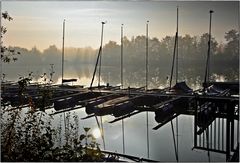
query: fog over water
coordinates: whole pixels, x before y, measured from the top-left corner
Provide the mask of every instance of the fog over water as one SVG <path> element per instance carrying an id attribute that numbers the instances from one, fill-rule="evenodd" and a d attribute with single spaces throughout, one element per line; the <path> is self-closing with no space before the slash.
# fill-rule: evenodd
<path id="1" fill-rule="evenodd" d="M 153 127 L 157 125 L 157 123 L 154 119 L 154 113 L 149 113 L 150 145 L 150 158 L 161 161 L 176 161 L 175 156 L 170 122 L 158 130 L 152 130 Z M 143 157 L 147 157 L 146 138 L 146 113 L 144 112 L 133 116 L 124 120 L 125 126 L 125 150 L 127 154 Z M 207 152 L 199 150 L 192 150 L 193 144 L 193 125 L 194 120 L 193 116 L 180 115 L 178 119 L 179 123 L 179 161 L 208 161 Z M 34 80 L 43 81 L 39 76 L 46 72 L 49 79 L 50 67 L 48 63 L 40 65 L 34 65 L 30 63 L 31 64 L 25 65 L 4 64 L 3 67 L 3 72 L 7 74 L 5 80 L 17 80 L 21 76 L 27 77 L 29 72 L 33 72 Z M 121 121 L 112 124 L 107 123 L 115 118 L 111 116 L 103 116 L 105 140 L 106 144 L 106 150 L 122 152 L 122 130 Z M 75 83 L 89 87 L 94 67 L 94 63 L 89 63 L 73 64 L 66 60 L 64 75 L 65 78 L 75 78 L 79 80 Z M 155 67 L 150 66 L 149 73 L 149 88 L 162 88 L 169 85 L 170 64 L 166 67 L 160 65 Z M 145 75 L 144 66 L 140 65 L 136 67 L 132 65 L 126 65 L 124 68 L 124 86 L 139 87 L 144 86 L 145 82 Z M 189 86 L 195 89 L 200 88 L 203 78 L 204 66 L 200 67 L 197 66 L 186 71 L 180 68 L 180 80 L 185 80 Z M 112 85 L 120 85 L 120 65 L 115 66 L 111 65 L 106 66 L 103 64 L 102 70 L 101 83 L 104 84 L 109 83 Z M 216 68 L 212 68 L 212 79 L 219 81 L 232 81 L 236 80 L 238 70 L 232 70 L 231 65 L 227 68 L 223 70 L 227 73 L 221 72 Z M 79 116 L 79 127 L 80 133 L 84 132 L 83 127 L 97 128 L 96 120 L 92 118 L 85 120 L 80 120 L 80 118 L 87 116 L 84 107 L 71 112 L 71 114 L 75 114 Z M 54 83 L 61 84 L 61 65 L 54 65 L 54 72 L 53 79 Z M 225 155 L 211 152 L 211 161 L 225 161 Z M 58 127 L 60 123 L 64 126 L 63 121 L 63 114 L 62 114 L 54 116 L 53 125 Z M 101 138 L 97 139 L 103 149 Z M 51 113 L 53 109 L 47 111 L 47 113 Z M 97 77 L 94 83 L 97 86 Z M 175 125 L 175 120 L 173 120 L 173 124 Z M 58 117 L 61 115 L 62 118 Z"/>

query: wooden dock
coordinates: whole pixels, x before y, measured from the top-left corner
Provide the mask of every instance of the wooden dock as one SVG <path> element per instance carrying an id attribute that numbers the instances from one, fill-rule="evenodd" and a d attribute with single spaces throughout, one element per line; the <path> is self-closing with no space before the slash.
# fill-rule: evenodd
<path id="1" fill-rule="evenodd" d="M 86 119 L 98 116 L 112 115 L 116 118 L 108 123 L 114 123 L 146 111 L 155 113 L 155 119 L 158 125 L 152 128 L 156 130 L 160 128 L 177 117 L 182 114 L 194 116 L 194 148 L 206 150 L 206 147 L 197 141 L 209 130 L 209 127 L 216 123 L 217 119 L 226 119 L 226 130 L 231 134 L 226 136 L 227 147 L 223 150 L 212 148 L 207 148 L 209 150 L 226 153 L 228 161 L 229 160 L 236 157 L 236 153 L 232 158 L 230 153 L 235 150 L 234 147 L 233 136 L 235 131 L 231 129 L 234 124 L 234 120 L 239 121 L 239 94 L 236 83 L 221 83 L 215 82 L 213 83 L 208 83 L 207 89 L 201 89 L 193 91 L 183 83 L 177 84 L 172 88 L 145 90 L 144 87 L 136 88 L 130 88 L 120 89 L 120 87 L 108 86 L 103 86 L 87 88 L 80 86 L 54 85 L 45 85 L 31 84 L 21 90 L 18 85 L 13 83 L 9 84 L 2 83 L 1 88 L 1 98 L 2 106 L 11 106 L 11 110 L 21 108 L 18 106 L 25 107 L 35 107 L 36 111 L 40 110 L 43 111 L 50 108 L 54 108 L 55 112 L 52 114 L 57 114 L 70 111 L 81 108 L 84 108 L 88 116 L 81 119 Z"/>

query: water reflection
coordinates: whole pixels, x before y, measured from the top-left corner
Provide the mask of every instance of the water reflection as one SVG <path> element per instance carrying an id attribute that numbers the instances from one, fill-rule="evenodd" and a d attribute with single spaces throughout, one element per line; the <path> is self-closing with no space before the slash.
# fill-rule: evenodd
<path id="1" fill-rule="evenodd" d="M 125 126 L 125 135 L 126 153 L 140 157 L 147 157 L 147 146 L 146 141 L 147 137 L 146 132 L 146 120 L 145 113 L 141 113 L 124 120 Z M 207 152 L 198 150 L 192 150 L 193 144 L 193 127 L 194 121 L 193 116 L 179 115 L 179 157 L 180 161 L 208 161 Z M 155 160 L 164 161 L 176 161 L 174 154 L 174 149 L 170 122 L 158 130 L 150 130 L 150 158 Z M 121 122 L 111 124 L 107 123 L 115 118 L 111 116 L 104 116 L 103 120 L 105 141 L 107 150 L 122 152 L 122 137 Z M 72 84 L 89 86 L 90 84 L 94 67 L 93 65 L 80 65 L 76 67 L 67 64 L 64 74 L 64 78 L 76 78 L 77 82 Z M 33 80 L 41 82 L 41 78 L 38 77 L 45 72 L 49 75 L 49 70 L 48 65 L 39 67 L 29 68 L 25 66 L 16 68 L 7 66 L 3 67 L 3 71 L 7 74 L 6 80 L 17 80 L 20 75 L 27 75 L 27 72 L 33 71 L 34 75 Z M 124 87 L 142 87 L 145 83 L 145 73 L 142 67 L 139 69 L 135 67 L 127 66 L 124 71 Z M 167 86 L 169 82 L 169 69 L 160 67 L 154 68 L 152 67 L 149 71 L 149 88 L 162 88 Z M 203 78 L 202 68 L 196 69 L 188 69 L 184 71 L 180 69 L 180 80 L 185 80 L 186 82 L 191 88 L 196 89 L 200 88 Z M 80 120 L 80 118 L 87 116 L 84 108 L 82 108 L 71 112 L 72 115 L 74 111 L 79 117 L 79 133 L 84 133 L 83 127 L 90 127 L 98 142 L 103 146 L 102 141 L 99 137 L 99 132 L 96 121 L 94 118 L 84 120 Z M 110 83 L 110 85 L 118 85 L 120 82 L 120 71 L 118 67 L 103 66 L 102 70 L 101 83 L 102 84 Z M 231 73 L 213 73 L 212 78 L 217 81 L 223 81 L 236 80 L 236 72 L 234 72 L 230 69 L 225 72 L 231 71 Z M 54 84 L 61 84 L 61 78 L 60 67 L 55 67 L 55 73 L 53 77 Z M 211 161 L 221 161 L 225 160 L 225 156 L 221 154 L 211 152 Z M 62 119 L 63 114 L 55 115 L 53 125 L 57 127 L 60 125 L 64 126 Z M 149 113 L 149 129 L 157 125 L 154 119 L 154 113 Z M 97 85 L 97 80 L 95 80 L 93 85 Z M 51 113 L 51 109 L 46 112 Z M 64 130 L 63 128 L 62 137 L 63 137 Z M 173 120 L 173 124 L 175 124 L 175 120 Z"/>

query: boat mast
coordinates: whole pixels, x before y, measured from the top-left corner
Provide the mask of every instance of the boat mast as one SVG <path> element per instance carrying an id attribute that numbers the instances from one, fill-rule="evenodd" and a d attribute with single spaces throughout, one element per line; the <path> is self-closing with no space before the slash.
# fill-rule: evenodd
<path id="1" fill-rule="evenodd" d="M 178 55 L 177 57 L 176 56 L 176 50 L 178 54 L 178 47 L 177 49 L 178 43 L 178 6 L 177 8 L 177 28 L 175 36 L 175 40 L 174 47 L 173 56 L 172 65 L 170 79 L 170 84 L 169 89 L 171 89 L 172 83 L 173 73 L 174 69 L 175 59 L 176 57 L 177 59 L 175 60 L 177 60 L 176 63 L 176 84 L 177 82 L 178 74 L 177 76 L 178 67 L 177 69 L 178 65 Z"/>
<path id="2" fill-rule="evenodd" d="M 178 82 L 178 26 L 179 22 L 178 24 L 179 16 L 179 10 L 177 5 L 177 22 L 176 37 L 176 85 Z M 177 157 L 177 162 L 179 158 L 178 157 L 178 117 L 176 117 L 176 143 Z"/>
<path id="3" fill-rule="evenodd" d="M 145 88 L 146 92 L 148 88 L 148 25 L 149 21 L 147 21 L 146 26 L 146 90 Z M 146 111 L 146 122 L 147 138 L 147 156 L 149 159 L 149 122 L 148 115 L 148 111 Z"/>
<path id="4" fill-rule="evenodd" d="M 123 88 L 123 24 L 121 24 L 121 88 Z M 125 135 L 124 132 L 125 134 L 124 129 L 124 119 L 122 119 L 122 134 L 123 148 L 123 154 L 125 154 Z"/>
<path id="5" fill-rule="evenodd" d="M 148 88 L 148 25 L 149 21 L 147 21 L 146 28 L 146 91 Z"/>
<path id="6" fill-rule="evenodd" d="M 208 48 L 207 56 L 206 67 L 205 71 L 204 86 L 204 92 L 208 84 L 206 83 L 209 82 L 210 78 L 210 57 L 211 41 L 211 29 L 212 13 L 215 11 L 211 10 L 209 11 L 210 15 L 209 29 L 209 33 Z"/>
<path id="7" fill-rule="evenodd" d="M 178 81 L 178 14 L 179 10 L 178 9 L 178 5 L 177 8 L 177 23 L 176 36 L 176 84 Z"/>
<path id="8" fill-rule="evenodd" d="M 65 32 L 65 20 L 64 18 L 63 25 L 63 36 L 62 49 L 62 86 L 63 84 L 64 70 L 64 46 Z"/>
<path id="9" fill-rule="evenodd" d="M 121 88 L 123 88 L 123 24 L 121 24 Z"/>

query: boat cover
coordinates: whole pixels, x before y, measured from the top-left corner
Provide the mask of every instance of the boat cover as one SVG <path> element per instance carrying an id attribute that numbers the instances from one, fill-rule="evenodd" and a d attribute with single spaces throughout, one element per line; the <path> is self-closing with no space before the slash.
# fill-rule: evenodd
<path id="1" fill-rule="evenodd" d="M 189 93 L 193 91 L 192 89 L 188 87 L 185 81 L 181 82 L 179 82 L 175 84 L 172 88 L 173 91 L 181 92 L 185 93 Z"/>

